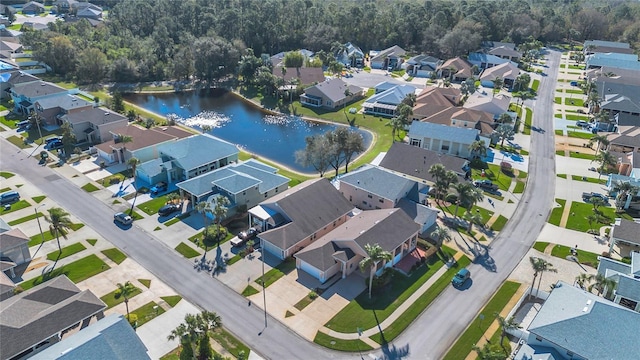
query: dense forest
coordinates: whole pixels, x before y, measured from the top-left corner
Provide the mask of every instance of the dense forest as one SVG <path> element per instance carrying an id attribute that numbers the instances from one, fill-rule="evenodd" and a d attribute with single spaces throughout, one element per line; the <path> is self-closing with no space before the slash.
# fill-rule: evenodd
<path id="1" fill-rule="evenodd" d="M 121 82 L 149 81 L 164 79 L 184 79 L 194 75 L 199 78 L 217 78 L 236 72 L 238 62 L 248 47 L 257 55 L 304 48 L 329 52 L 335 42 L 352 41 L 366 52 L 372 49 L 382 49 L 396 44 L 414 53 L 425 53 L 445 58 L 464 54 L 477 48 L 481 40 L 508 41 L 519 44 L 534 38 L 546 43 L 592 39 L 604 39 L 630 42 L 636 49 L 640 43 L 640 2 L 620 1 L 540 0 L 485 0 L 479 1 L 451 0 L 215 0 L 113 0 L 95 2 L 109 7 L 105 25 L 94 28 L 86 21 L 70 23 L 59 22 L 50 24 L 50 32 L 26 31 L 22 42 L 33 49 L 35 57 L 48 63 L 56 73 L 85 84 L 107 80 Z"/>

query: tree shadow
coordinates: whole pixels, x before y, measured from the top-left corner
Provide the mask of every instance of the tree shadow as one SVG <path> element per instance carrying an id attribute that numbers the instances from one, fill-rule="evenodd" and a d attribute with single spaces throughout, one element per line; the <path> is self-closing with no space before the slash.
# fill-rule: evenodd
<path id="1" fill-rule="evenodd" d="M 397 360 L 406 358 L 410 355 L 410 351 L 409 344 L 406 344 L 400 347 L 390 344 L 383 342 L 381 349 L 383 353 L 379 359 L 384 360 Z"/>
<path id="2" fill-rule="evenodd" d="M 497 266 L 495 263 L 495 261 L 489 253 L 490 245 L 486 245 L 476 241 L 473 245 L 472 252 L 474 256 L 473 262 L 482 266 L 486 269 L 492 272 L 497 272 Z"/>

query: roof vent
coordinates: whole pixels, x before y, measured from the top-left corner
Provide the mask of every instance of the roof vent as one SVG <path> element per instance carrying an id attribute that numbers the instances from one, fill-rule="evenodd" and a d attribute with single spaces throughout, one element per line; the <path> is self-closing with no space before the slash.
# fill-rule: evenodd
<path id="1" fill-rule="evenodd" d="M 593 301 L 589 299 L 587 302 L 587 305 L 590 305 L 592 302 Z"/>
<path id="2" fill-rule="evenodd" d="M 588 308 L 588 306 L 585 306 L 582 310 L 582 312 L 587 312 Z"/>
<path id="3" fill-rule="evenodd" d="M 105 111 L 104 116 L 108 116 L 109 114 L 110 113 L 106 112 Z"/>

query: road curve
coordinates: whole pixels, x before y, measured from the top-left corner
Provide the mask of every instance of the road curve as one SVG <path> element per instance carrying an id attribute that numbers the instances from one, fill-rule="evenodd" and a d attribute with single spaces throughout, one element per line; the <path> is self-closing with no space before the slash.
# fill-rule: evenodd
<path id="1" fill-rule="evenodd" d="M 188 300 L 204 309 L 215 311 L 221 316 L 226 327 L 262 356 L 269 359 L 360 359 L 360 354 L 349 354 L 328 350 L 305 340 L 282 324 L 270 317 L 265 329 L 264 314 L 257 307 L 248 307 L 243 297 L 208 275 L 195 272 L 190 261 L 183 258 L 152 235 L 136 227 L 124 231 L 112 224 L 113 209 L 47 167 L 38 166 L 35 161 L 3 139 L 0 142 L 0 161 L 3 170 L 17 173 L 36 186 L 47 196 L 92 228 Z M 540 92 L 536 101 L 533 121 L 535 126 L 549 130 L 544 133 L 533 132 L 530 156 L 528 185 L 516 212 L 489 248 L 489 253 L 497 268 L 495 272 L 484 270 L 482 264 L 472 264 L 473 284 L 464 294 L 450 287 L 397 339 L 375 354 L 386 359 L 440 359 L 457 337 L 474 318 L 484 304 L 521 260 L 536 239 L 546 220 L 553 197 L 555 177 L 555 160 L 553 122 L 553 94 L 560 54 L 552 51 L 547 62 L 550 74 L 541 81 Z"/>

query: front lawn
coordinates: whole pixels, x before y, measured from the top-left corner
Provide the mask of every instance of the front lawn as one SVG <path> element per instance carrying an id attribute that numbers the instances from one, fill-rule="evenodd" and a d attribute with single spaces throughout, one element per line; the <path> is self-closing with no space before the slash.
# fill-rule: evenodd
<path id="1" fill-rule="evenodd" d="M 131 314 L 137 316 L 137 328 L 143 325 L 147 322 L 164 313 L 166 311 L 162 307 L 158 306 L 155 302 L 152 301 L 131 312 Z"/>
<path id="2" fill-rule="evenodd" d="M 44 232 L 43 231 L 42 235 L 38 233 L 38 234 L 31 236 L 28 245 L 29 247 L 34 246 L 40 244 L 43 240 L 44 237 L 44 242 L 52 240 L 56 238 L 54 234 L 50 231 L 48 230 Z M 79 223 L 75 223 L 70 226 L 71 230 L 76 231 L 84 226 L 84 224 Z M 60 238 L 63 238 L 62 234 L 60 234 Z"/>
<path id="3" fill-rule="evenodd" d="M 564 211 L 564 208 L 566 204 L 566 200 L 557 198 L 556 197 L 555 202 L 561 206 L 559 207 L 553 207 L 549 217 L 548 222 L 554 225 L 559 226 L 560 224 L 561 218 Z"/>
<path id="4" fill-rule="evenodd" d="M 240 353 L 244 353 L 246 360 L 250 354 L 250 348 L 230 333 L 224 328 L 219 328 L 211 333 L 211 338 L 232 354 L 234 357 L 238 358 L 240 357 Z"/>
<path id="5" fill-rule="evenodd" d="M 591 160 L 595 160 L 595 155 L 593 154 L 587 154 L 574 151 L 571 151 L 570 153 L 570 157 L 573 158 L 577 158 Z"/>
<path id="6" fill-rule="evenodd" d="M 28 215 L 24 217 L 8 222 L 8 223 L 10 226 L 14 226 L 31 220 L 36 219 L 36 217 L 41 217 L 45 216 L 41 213 L 39 211 L 36 215 L 36 213 Z"/>
<path id="7" fill-rule="evenodd" d="M 483 208 L 476 205 L 472 206 L 472 210 L 480 213 L 483 219 L 483 223 L 486 223 L 493 216 L 494 212 Z M 456 205 L 455 204 L 451 204 L 441 208 L 452 215 L 454 214 Z M 457 215 L 460 219 L 463 217 L 467 210 L 466 208 L 459 206 Z"/>
<path id="8" fill-rule="evenodd" d="M 47 260 L 54 261 L 62 259 L 82 251 L 87 248 L 81 243 L 76 243 L 68 246 L 63 247 L 61 253 L 57 250 L 47 254 Z"/>
<path id="9" fill-rule="evenodd" d="M 568 136 L 572 138 L 577 138 L 589 140 L 593 137 L 593 134 L 592 133 L 584 132 L 568 131 Z"/>
<path id="10" fill-rule="evenodd" d="M 161 207 L 167 204 L 169 194 L 165 194 L 165 195 L 154 198 L 151 200 L 138 205 L 136 206 L 148 215 L 153 215 L 157 213 Z"/>
<path id="11" fill-rule="evenodd" d="M 91 193 L 99 190 L 99 188 L 92 183 L 88 183 L 81 187 L 81 188 L 87 192 Z"/>
<path id="12" fill-rule="evenodd" d="M 347 340 L 335 338 L 322 332 L 318 331 L 314 339 L 314 343 L 331 349 L 348 352 L 366 351 L 374 349 L 366 343 L 359 339 L 353 340 Z"/>
<path id="13" fill-rule="evenodd" d="M 18 147 L 18 148 L 23 149 L 30 148 L 31 146 L 27 144 L 25 144 L 25 140 L 24 138 L 13 135 L 7 138 L 7 140 L 11 143 Z"/>
<path id="14" fill-rule="evenodd" d="M 112 261 L 119 265 L 121 263 L 128 257 L 118 249 L 116 248 L 112 248 L 100 251 Z"/>
<path id="15" fill-rule="evenodd" d="M 62 275 L 66 275 L 72 282 L 77 283 L 87 279 L 111 268 L 94 254 L 93 254 L 58 268 L 52 272 L 42 276 L 39 276 L 31 280 L 21 283 L 20 286 L 25 290 L 29 289 L 36 285 L 38 285 L 52 278 Z"/>
<path id="16" fill-rule="evenodd" d="M 545 250 L 549 244 L 549 242 L 535 242 L 533 248 L 538 251 L 544 253 Z"/>
<path id="17" fill-rule="evenodd" d="M 516 184 L 514 188 L 513 193 L 516 194 L 522 193 L 524 192 L 525 184 L 523 181 L 516 181 Z"/>
<path id="18" fill-rule="evenodd" d="M 119 289 L 117 289 L 99 298 L 107 305 L 107 309 L 111 308 L 124 302 L 124 297 L 119 295 L 116 299 L 116 294 L 118 294 Z M 142 293 L 142 290 L 134 286 L 134 289 L 131 294 L 128 295 L 129 300 L 130 299 Z"/>
<path id="19" fill-rule="evenodd" d="M 494 231 L 501 231 L 507 223 L 508 219 L 502 215 L 499 215 L 499 216 L 494 222 L 491 227 Z"/>
<path id="20" fill-rule="evenodd" d="M 7 210 L 6 211 L 4 207 L 2 207 L 2 211 L 0 213 L 4 215 L 9 213 L 23 209 L 28 207 L 31 206 L 26 200 L 21 200 L 17 202 L 10 205 L 12 206 Z"/>
<path id="21" fill-rule="evenodd" d="M 571 202 L 571 213 L 567 221 L 566 228 L 569 229 L 584 232 L 590 231 L 590 225 L 586 218 L 588 215 L 593 214 L 593 207 L 591 204 L 580 202 Z M 593 223 L 594 230 L 597 230 L 604 226 L 612 224 L 616 217 L 624 217 L 625 214 L 616 214 L 614 208 L 601 206 L 598 209 L 607 220 L 605 224 L 599 223 Z"/>
<path id="22" fill-rule="evenodd" d="M 182 242 L 176 246 L 175 250 L 187 258 L 192 258 L 197 256 L 201 254 L 200 253 L 192 248 L 188 245 Z"/>
<path id="23" fill-rule="evenodd" d="M 584 177 L 576 175 L 572 175 L 571 178 L 575 181 L 585 181 L 591 183 L 599 184 L 604 185 L 607 183 L 607 179 L 601 179 L 589 177 Z"/>
<path id="24" fill-rule="evenodd" d="M 241 295 L 245 296 L 243 297 L 248 297 L 259 293 L 259 290 L 255 289 L 253 286 L 249 285 L 242 291 Z"/>
<path id="25" fill-rule="evenodd" d="M 600 254 L 593 253 L 578 249 L 578 262 L 582 264 L 597 268 L 598 264 L 598 257 Z M 564 245 L 555 244 L 551 252 L 551 255 L 559 258 L 566 259 L 571 253 L 572 248 Z"/>
<path id="26" fill-rule="evenodd" d="M 170 296 L 164 296 L 160 298 L 165 301 L 167 304 L 173 308 L 174 307 L 182 300 L 182 297 L 179 295 L 174 295 Z"/>
<path id="27" fill-rule="evenodd" d="M 282 262 L 274 268 L 270 270 L 262 276 L 256 279 L 255 282 L 260 285 L 263 285 L 262 282 L 264 281 L 264 288 L 269 286 L 282 277 L 288 274 L 295 269 L 296 265 L 296 260 L 293 258 L 287 258 Z"/>

